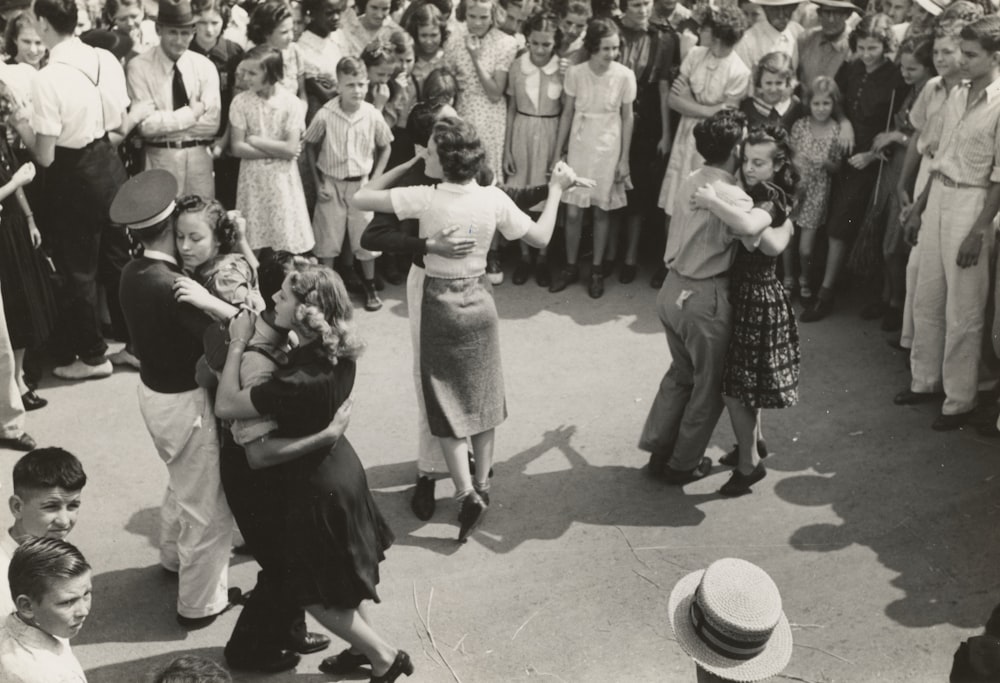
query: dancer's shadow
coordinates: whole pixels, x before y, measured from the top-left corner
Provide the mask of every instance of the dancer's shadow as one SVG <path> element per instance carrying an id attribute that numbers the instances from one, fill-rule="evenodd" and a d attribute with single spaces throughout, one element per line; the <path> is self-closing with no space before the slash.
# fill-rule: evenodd
<path id="1" fill-rule="evenodd" d="M 706 515 L 698 507 L 701 503 L 718 498 L 716 494 L 688 494 L 647 478 L 641 469 L 629 466 L 593 466 L 571 444 L 576 426 L 562 426 L 544 433 L 539 443 L 494 466 L 497 485 L 492 495 L 493 501 L 485 523 L 471 539 L 496 552 L 507 554 L 528 540 L 553 540 L 563 536 L 573 523 L 615 526 L 682 527 L 699 525 Z M 409 508 L 412 487 L 400 492 L 374 491 L 380 508 L 388 513 L 399 544 L 417 546 L 444 554 L 451 554 L 461 547 L 450 533 L 448 538 L 430 538 L 417 532 L 426 524 L 415 518 Z M 536 461 L 556 450 L 564 459 L 569 468 L 531 473 Z M 440 499 L 434 522 L 439 522 L 454 509 Z M 370 479 L 386 482 L 381 472 L 369 473 Z"/>
<path id="2" fill-rule="evenodd" d="M 93 592 L 96 597 L 85 626 L 74 640 L 74 645 L 125 642 L 163 642 L 184 640 L 188 633 L 176 621 L 177 578 L 163 569 L 158 563 L 150 566 L 129 568 L 95 574 L 93 581 Z M 122 678 L 116 680 L 139 680 L 128 678 Z"/>

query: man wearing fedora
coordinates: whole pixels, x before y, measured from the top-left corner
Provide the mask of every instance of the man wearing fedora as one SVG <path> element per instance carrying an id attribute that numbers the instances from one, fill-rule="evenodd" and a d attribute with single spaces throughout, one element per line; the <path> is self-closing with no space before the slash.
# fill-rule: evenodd
<path id="1" fill-rule="evenodd" d="M 752 72 L 762 57 L 773 52 L 782 52 L 792 56 L 793 68 L 797 68 L 798 60 L 797 40 L 804 29 L 791 19 L 801 0 L 757 0 L 756 3 L 762 7 L 767 21 L 758 21 L 750 27 L 735 46 L 734 50 Z"/>
<path id="2" fill-rule="evenodd" d="M 820 25 L 809 30 L 801 36 L 798 45 L 799 58 L 798 77 L 804 88 L 810 88 L 817 77 L 823 76 L 834 78 L 841 65 L 850 58 L 851 52 L 848 39 L 849 33 L 849 23 L 855 23 L 858 17 L 855 6 L 847 0 L 813 0 L 818 7 L 816 13 Z"/>
<path id="3" fill-rule="evenodd" d="M 50 346 L 56 365 L 54 375 L 66 379 L 90 379 L 110 376 L 112 368 L 98 322 L 97 305 L 97 282 L 100 277 L 107 290 L 107 301 L 115 336 L 128 338 L 117 297 L 121 268 L 128 259 L 128 246 L 123 230 L 112 225 L 107 212 L 115 194 L 126 178 L 126 172 L 107 135 L 124 127 L 129 102 L 122 66 L 110 52 L 88 46 L 74 36 L 79 11 L 74 0 L 36 0 L 33 11 L 38 35 L 49 50 L 49 64 L 39 71 L 32 84 L 33 112 L 25 141 L 38 164 L 48 168 L 45 200 L 55 255 L 66 283 L 58 294 L 60 311 Z"/>
<path id="4" fill-rule="evenodd" d="M 155 104 L 155 112 L 143 120 L 139 129 L 146 151 L 147 169 L 161 168 L 170 171 L 177 180 L 180 195 L 196 194 L 204 198 L 215 198 L 215 189 L 211 149 L 219 127 L 221 112 L 221 97 L 218 71 L 209 59 L 188 49 L 194 35 L 195 20 L 189 0 L 160 0 L 156 25 L 160 43 L 130 61 L 127 68 L 129 88 L 134 102 Z"/>
<path id="5" fill-rule="evenodd" d="M 202 336 L 212 319 L 190 304 L 176 301 L 173 282 L 183 273 L 174 255 L 173 214 L 178 183 L 167 170 L 157 169 L 141 172 L 122 186 L 109 210 L 113 221 L 126 226 L 143 248 L 142 254 L 127 264 L 121 277 L 121 302 L 140 364 L 139 407 L 158 454 L 167 467 L 169 482 L 161 508 L 160 563 L 168 571 L 178 573 L 177 622 L 188 628 L 203 628 L 228 608 L 228 568 L 234 522 L 223 491 L 220 470 L 220 446 L 211 397 L 195 381 L 195 366 L 202 353 Z"/>

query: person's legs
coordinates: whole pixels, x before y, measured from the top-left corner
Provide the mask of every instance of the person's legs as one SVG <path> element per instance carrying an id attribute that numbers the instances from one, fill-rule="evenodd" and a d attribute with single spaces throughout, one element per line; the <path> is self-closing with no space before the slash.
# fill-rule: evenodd
<path id="1" fill-rule="evenodd" d="M 473 491 L 472 475 L 469 468 L 468 451 L 468 443 L 465 437 L 438 437 L 445 461 L 454 484 L 456 500 L 461 500 Z"/>
<path id="2" fill-rule="evenodd" d="M 13 352 L 13 369 L 14 379 L 16 383 L 19 394 L 22 396 L 30 390 L 24 382 L 24 363 L 25 349 L 15 349 Z"/>
<path id="3" fill-rule="evenodd" d="M 912 348 L 914 331 L 914 309 L 914 297 L 917 285 L 920 259 L 921 243 L 920 241 L 912 247 L 907 260 L 905 276 L 905 292 L 901 333 L 899 343 L 901 347 L 908 349 Z"/>
<path id="4" fill-rule="evenodd" d="M 667 270 L 666 266 L 662 261 L 659 261 L 656 269 L 650 281 L 651 287 L 658 289 L 663 285 L 667 274 Z M 669 236 L 671 220 L 671 214 L 666 213 L 664 223 L 665 243 L 669 240 Z"/>
<path id="5" fill-rule="evenodd" d="M 919 233 L 919 259 L 917 270 L 919 274 L 913 297 L 913 336 L 910 360 L 911 372 L 911 391 L 918 393 L 934 393 L 942 390 L 942 370 L 945 346 L 945 324 L 947 291 L 946 268 L 942 251 L 942 234 L 946 217 L 943 213 L 942 196 L 951 191 L 933 180 L 926 207 L 921 217 L 921 227 Z"/>
<path id="6" fill-rule="evenodd" d="M 567 267 L 571 267 L 576 266 L 578 257 L 581 238 L 582 234 L 583 208 L 574 205 L 568 204 L 566 210 L 566 238 L 565 242 L 566 260 Z"/>
<path id="7" fill-rule="evenodd" d="M 480 493 L 489 491 L 490 487 L 489 474 L 493 466 L 495 433 L 494 428 L 471 437 L 475 461 L 474 488 Z"/>
<path id="8" fill-rule="evenodd" d="M 357 651 L 365 655 L 372 664 L 372 673 L 376 676 L 383 675 L 392 665 L 399 651 L 388 644 L 371 626 L 362 616 L 358 609 L 343 609 L 315 604 L 307 606 L 306 610 L 326 628 L 336 635 L 350 644 L 352 651 Z"/>
<path id="9" fill-rule="evenodd" d="M 742 474 L 749 475 L 760 462 L 756 444 L 759 436 L 757 430 L 758 412 L 744 405 L 740 400 L 724 395 L 723 400 L 731 421 L 732 427 L 737 440 L 739 455 L 737 470 Z"/>
<path id="10" fill-rule="evenodd" d="M 414 265 L 410 268 L 407 280 L 407 307 L 410 325 L 413 360 L 412 366 L 417 406 L 417 465 L 418 477 L 440 478 L 448 473 L 440 441 L 431 434 L 427 419 L 427 413 L 421 377 L 420 360 L 420 329 L 422 308 L 423 285 L 425 277 L 425 270 Z"/>
<path id="11" fill-rule="evenodd" d="M 25 417 L 25 412 L 21 399 L 21 393 L 18 388 L 18 384 L 14 377 L 15 369 L 14 351 L 11 347 L 2 298 L 0 293 L 0 438 L 16 439 L 24 435 Z"/>
<path id="12" fill-rule="evenodd" d="M 799 277 L 800 297 L 808 299 L 811 298 L 812 291 L 811 286 L 811 273 L 813 265 L 813 258 L 814 246 L 817 230 L 813 229 L 801 229 L 798 234 Z"/>

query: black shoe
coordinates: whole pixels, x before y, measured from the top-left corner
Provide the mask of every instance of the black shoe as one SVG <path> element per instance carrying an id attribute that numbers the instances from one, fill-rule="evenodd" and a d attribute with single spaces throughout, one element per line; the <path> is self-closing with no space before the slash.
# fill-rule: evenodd
<path id="1" fill-rule="evenodd" d="M 288 651 L 279 651 L 270 655 L 247 657 L 235 657 L 226 655 L 226 661 L 229 667 L 236 670 L 253 671 L 264 673 L 277 673 L 293 669 L 302 661 L 298 654 Z"/>
<path id="2" fill-rule="evenodd" d="M 551 283 L 551 271 L 546 261 L 541 260 L 536 264 L 535 273 L 536 284 L 540 287 L 549 287 Z"/>
<path id="3" fill-rule="evenodd" d="M 489 282 L 495 286 L 502 284 L 504 279 L 504 274 L 502 268 L 502 264 L 499 251 L 492 249 L 488 251 L 486 272 Z"/>
<path id="4" fill-rule="evenodd" d="M 39 396 L 34 390 L 30 389 L 20 397 L 25 410 L 30 411 L 40 409 L 48 405 L 48 401 Z"/>
<path id="5" fill-rule="evenodd" d="M 651 452 L 645 471 L 648 476 L 655 479 L 661 479 L 666 473 L 669 456 L 661 453 Z"/>
<path id="6" fill-rule="evenodd" d="M 527 282 L 531 275 L 534 268 L 534 265 L 528 260 L 520 260 L 512 275 L 512 283 L 515 285 L 521 285 Z"/>
<path id="7" fill-rule="evenodd" d="M 467 495 L 463 501 L 458 517 L 460 525 L 460 529 L 458 538 L 459 542 L 465 542 L 469 535 L 481 524 L 485 517 L 488 506 L 480 497 L 477 493 L 474 492 Z"/>
<path id="8" fill-rule="evenodd" d="M 491 502 L 490 498 L 489 491 L 482 490 L 475 488 L 476 492 L 480 497 L 483 502 L 488 506 L 489 506 Z"/>
<path id="9" fill-rule="evenodd" d="M 435 480 L 425 476 L 418 475 L 413 495 L 410 502 L 410 506 L 416 517 L 423 521 L 427 521 L 431 519 L 435 511 L 436 506 L 435 493 Z"/>
<path id="10" fill-rule="evenodd" d="M 588 290 L 589 296 L 594 299 L 598 299 L 602 297 L 604 293 L 604 286 L 603 275 L 595 268 L 594 272 L 592 272 L 590 284 Z"/>
<path id="11" fill-rule="evenodd" d="M 933 392 L 915 392 L 909 389 L 900 392 L 894 397 L 893 402 L 897 405 L 913 405 L 939 400 L 943 397 L 941 393 Z"/>
<path id="12" fill-rule="evenodd" d="M 655 289 L 661 288 L 667 275 L 667 269 L 665 264 L 659 264 L 650 281 L 650 286 Z"/>
<path id="13" fill-rule="evenodd" d="M 696 481 L 704 477 L 710 472 L 712 465 L 711 460 L 707 457 L 703 457 L 698 465 L 691 470 L 677 470 L 666 464 L 664 474 L 662 478 L 666 483 L 673 485 L 682 485 Z"/>
<path id="14" fill-rule="evenodd" d="M 568 286 L 578 281 L 579 277 L 579 269 L 577 265 L 566 265 L 556 273 L 549 288 L 550 292 L 554 293 L 563 291 Z"/>
<path id="15" fill-rule="evenodd" d="M 833 303 L 832 298 L 824 298 L 820 295 L 812 307 L 803 311 L 799 318 L 800 322 L 807 323 L 820 321 L 829 315 L 833 309 Z"/>
<path id="16" fill-rule="evenodd" d="M 895 332 L 901 330 L 903 319 L 903 310 L 900 308 L 889 306 L 885 310 L 882 321 L 881 330 L 885 332 Z"/>
<path id="17" fill-rule="evenodd" d="M 623 284 L 629 284 L 634 281 L 638 273 L 638 266 L 635 264 L 624 264 L 619 274 L 619 282 Z"/>
<path id="18" fill-rule="evenodd" d="M 371 312 L 375 312 L 381 309 L 383 304 L 377 293 L 375 283 L 372 281 L 368 281 L 364 283 L 365 299 L 365 310 Z"/>
<path id="19" fill-rule="evenodd" d="M 956 414 L 945 415 L 947 414 L 941 414 L 936 418 L 932 424 L 932 428 L 936 431 L 952 431 L 960 428 L 965 425 L 972 414 L 970 411 L 966 413 Z"/>
<path id="20" fill-rule="evenodd" d="M 367 656 L 361 653 L 353 653 L 348 648 L 335 655 L 323 659 L 318 668 L 323 673 L 335 675 L 343 675 L 354 671 L 364 666 L 370 667 L 371 663 Z"/>
<path id="21" fill-rule="evenodd" d="M 759 482 L 766 476 L 767 472 L 762 461 L 750 474 L 745 475 L 736 470 L 732 472 L 729 480 L 720 488 L 719 493 L 724 496 L 733 497 L 744 495 L 751 492 L 751 486 Z"/>
<path id="22" fill-rule="evenodd" d="M 719 459 L 719 464 L 724 466 L 735 467 L 738 465 L 738 445 L 734 445 L 733 449 Z M 756 441 L 757 453 L 761 459 L 768 457 L 769 453 L 764 439 L 760 439 Z"/>
<path id="23" fill-rule="evenodd" d="M 302 655 L 310 654 L 321 651 L 327 648 L 331 641 L 329 637 L 322 634 L 311 632 L 307 632 L 302 636 L 295 635 L 290 636 L 286 644 L 287 649 Z"/>
<path id="24" fill-rule="evenodd" d="M 32 451 L 37 447 L 37 443 L 28 433 L 24 432 L 19 437 L 0 438 L 0 448 L 5 448 L 20 451 Z"/>
<path id="25" fill-rule="evenodd" d="M 369 683 L 393 683 L 402 675 L 411 676 L 415 669 L 408 654 L 405 651 L 399 650 L 391 666 L 383 675 L 376 676 L 373 672 Z"/>

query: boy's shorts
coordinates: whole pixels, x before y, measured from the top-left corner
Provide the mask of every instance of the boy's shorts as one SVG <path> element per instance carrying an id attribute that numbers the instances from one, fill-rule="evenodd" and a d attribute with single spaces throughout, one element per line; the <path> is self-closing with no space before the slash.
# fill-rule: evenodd
<path id="1" fill-rule="evenodd" d="M 315 238 L 314 255 L 319 258 L 334 258 L 340 255 L 346 232 L 350 239 L 351 251 L 359 261 L 370 261 L 379 256 L 381 252 L 373 252 L 363 249 L 360 243 L 362 234 L 373 217 L 373 212 L 361 211 L 353 207 L 351 200 L 356 192 L 368 181 L 367 176 L 357 179 L 336 179 L 325 175 L 321 181 L 331 191 L 331 198 L 325 201 L 318 199 L 316 205 L 312 224 Z"/>

